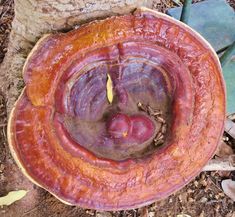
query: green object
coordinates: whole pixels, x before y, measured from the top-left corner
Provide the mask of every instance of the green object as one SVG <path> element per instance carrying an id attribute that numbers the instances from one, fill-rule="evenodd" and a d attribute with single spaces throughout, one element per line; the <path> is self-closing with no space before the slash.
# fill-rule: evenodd
<path id="1" fill-rule="evenodd" d="M 235 40 L 232 45 L 229 46 L 229 47 L 220 58 L 220 60 L 222 67 L 224 67 L 226 63 L 230 60 L 235 50 Z M 235 74 L 234 75 L 235 77 Z"/>
<path id="2" fill-rule="evenodd" d="M 190 15 L 189 16 L 188 25 L 197 31 L 211 44 L 213 48 L 217 51 L 231 44 L 235 41 L 235 15 L 233 10 L 228 4 L 225 0 L 207 0 L 202 2 L 196 3 L 191 5 Z M 180 19 L 181 12 L 183 7 L 178 7 L 167 10 L 167 14 L 177 19 Z"/>
<path id="3" fill-rule="evenodd" d="M 188 24 L 190 26 L 197 31 L 211 44 L 214 49 L 220 53 L 227 47 L 232 44 L 235 40 L 235 16 L 234 11 L 228 4 L 225 0 L 208 0 L 191 5 L 191 9 L 189 17 Z M 235 112 L 235 58 L 234 43 L 233 46 L 228 48 L 227 53 L 226 50 L 220 59 L 223 66 L 223 73 L 226 85 L 227 95 L 227 113 L 230 114 Z M 174 18 L 179 19 L 182 11 L 182 6 L 177 8 L 168 9 L 167 14 L 174 17 Z"/>
<path id="4" fill-rule="evenodd" d="M 233 51 L 233 55 L 229 62 L 223 67 L 223 73 L 226 85 L 227 95 L 227 112 L 228 114 L 235 113 L 235 51 Z"/>
<path id="5" fill-rule="evenodd" d="M 190 13 L 190 11 L 192 0 L 184 0 L 184 2 L 181 15 L 180 20 L 181 21 L 187 24 L 189 19 Z"/>

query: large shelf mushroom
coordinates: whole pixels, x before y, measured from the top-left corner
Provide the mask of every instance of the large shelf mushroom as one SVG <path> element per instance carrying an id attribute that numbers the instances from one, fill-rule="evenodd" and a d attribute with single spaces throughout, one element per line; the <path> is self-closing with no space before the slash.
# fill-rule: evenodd
<path id="1" fill-rule="evenodd" d="M 106 210 L 114 210 L 136 208 L 166 197 L 186 184 L 198 174 L 213 155 L 222 134 L 225 115 L 225 90 L 219 61 L 211 46 L 196 32 L 184 24 L 165 15 L 142 7 L 132 15 L 111 17 L 104 20 L 92 22 L 68 33 L 49 35 L 40 40 L 27 59 L 23 71 L 23 75 L 26 86 L 11 113 L 8 128 L 8 138 L 11 151 L 20 168 L 33 182 L 49 191 L 63 202 L 87 208 Z M 106 87 L 108 75 L 112 82 L 113 101 L 108 100 Z M 163 126 L 165 130 L 163 144 L 154 144 Z M 155 116 L 140 109 L 142 105 L 159 112 Z"/>

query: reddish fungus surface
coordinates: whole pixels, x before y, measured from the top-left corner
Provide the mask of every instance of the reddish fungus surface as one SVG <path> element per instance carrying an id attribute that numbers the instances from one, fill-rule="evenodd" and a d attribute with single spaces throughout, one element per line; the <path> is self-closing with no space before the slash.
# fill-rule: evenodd
<path id="1" fill-rule="evenodd" d="M 208 43 L 194 31 L 185 25 L 163 14 L 146 9 L 139 9 L 132 15 L 113 17 L 104 20 L 92 22 L 68 33 L 47 36 L 40 40 L 28 58 L 23 71 L 23 75 L 26 87 L 11 113 L 8 128 L 9 144 L 13 155 L 23 172 L 35 183 L 41 186 L 66 203 L 88 208 L 112 210 L 135 208 L 163 198 L 182 187 L 197 175 L 212 156 L 221 137 L 225 115 L 225 91 L 218 58 Z M 112 79 L 114 99 L 111 104 L 107 99 L 106 83 L 108 73 Z M 139 102 L 161 112 L 162 116 L 156 118 L 139 109 Z M 158 138 L 164 122 L 166 129 L 164 143 L 159 146 L 153 145 L 154 138 Z"/>

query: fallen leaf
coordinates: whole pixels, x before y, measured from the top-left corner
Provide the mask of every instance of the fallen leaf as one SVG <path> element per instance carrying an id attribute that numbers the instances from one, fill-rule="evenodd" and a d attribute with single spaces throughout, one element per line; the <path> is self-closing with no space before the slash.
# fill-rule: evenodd
<path id="1" fill-rule="evenodd" d="M 230 179 L 226 179 L 228 180 L 223 180 L 221 184 L 223 190 L 225 194 L 229 197 L 234 201 L 235 201 L 235 181 L 234 181 Z"/>
<path id="2" fill-rule="evenodd" d="M 107 82 L 106 86 L 107 94 L 107 98 L 110 104 L 112 103 L 113 99 L 113 84 L 111 78 L 109 74 L 107 74 Z"/>
<path id="3" fill-rule="evenodd" d="M 24 190 L 20 190 L 16 191 L 13 191 L 9 192 L 6 196 L 0 197 L 0 206 L 6 205 L 6 206 L 10 205 L 15 202 L 21 199 L 26 195 L 28 191 Z"/>

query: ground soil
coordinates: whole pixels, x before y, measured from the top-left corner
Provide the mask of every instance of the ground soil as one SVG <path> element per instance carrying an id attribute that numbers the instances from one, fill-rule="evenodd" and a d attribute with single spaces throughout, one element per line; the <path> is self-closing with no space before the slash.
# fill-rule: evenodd
<path id="1" fill-rule="evenodd" d="M 8 99 L 4 98 L 5 93 L 0 93 L 0 196 L 6 195 L 10 191 L 20 189 L 28 189 L 29 192 L 25 198 L 7 207 L 0 207 L 0 216 L 5 217 L 16 217 L 20 216 L 37 217 L 42 217 L 47 216 L 54 217 L 58 216 L 65 217 L 87 217 L 91 216 L 102 217 L 133 217 L 137 216 L 146 217 L 159 217 L 170 216 L 174 217 L 181 214 L 186 214 L 193 217 L 235 217 L 235 207 L 233 201 L 224 194 L 221 188 L 221 180 L 228 178 L 235 179 L 235 173 L 221 172 L 203 172 L 190 183 L 181 190 L 164 200 L 156 202 L 146 207 L 134 210 L 114 212 L 100 212 L 93 210 L 86 210 L 78 207 L 65 205 L 44 190 L 34 185 L 23 176 L 15 164 L 9 152 L 6 136 L 7 115 L 6 108 L 6 103 Z M 0 0 L 0 63 L 1 63 L 7 50 L 8 36 L 11 29 L 11 22 L 14 15 L 13 4 L 13 0 Z M 170 0 L 154 1 L 153 7 L 163 12 L 168 8 L 175 5 Z M 233 140 L 228 137 L 230 146 L 235 144 Z M 234 6 L 234 0 L 230 0 L 230 4 Z"/>

